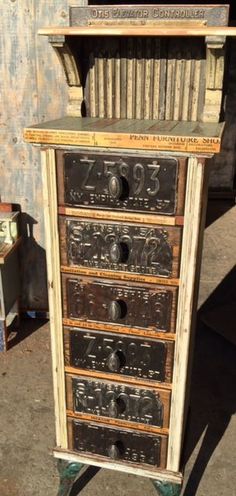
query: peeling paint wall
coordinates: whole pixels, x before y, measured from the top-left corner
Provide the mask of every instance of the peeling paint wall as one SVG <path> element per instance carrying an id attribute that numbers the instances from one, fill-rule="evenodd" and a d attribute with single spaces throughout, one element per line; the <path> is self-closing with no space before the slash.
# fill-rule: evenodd
<path id="1" fill-rule="evenodd" d="M 0 185 L 0 196 L 2 201 L 11 202 L 19 205 L 22 212 L 22 222 L 21 231 L 23 235 L 23 241 L 21 249 L 22 281 L 22 307 L 28 309 L 47 309 L 47 299 L 45 249 L 44 223 L 43 218 L 41 171 L 39 149 L 23 142 L 22 132 L 24 127 L 42 121 L 53 119 L 64 115 L 67 102 L 67 91 L 64 75 L 56 54 L 48 42 L 47 38 L 38 36 L 37 32 L 40 27 L 51 25 L 68 25 L 69 0 L 8 0 L 0 3 L 1 32 L 0 43 Z M 83 2 L 73 1 L 73 4 L 79 5 Z"/>

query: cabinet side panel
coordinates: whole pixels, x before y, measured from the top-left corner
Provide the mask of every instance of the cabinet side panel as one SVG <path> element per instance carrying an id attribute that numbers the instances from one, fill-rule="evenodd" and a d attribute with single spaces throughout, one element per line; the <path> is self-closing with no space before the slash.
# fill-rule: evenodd
<path id="1" fill-rule="evenodd" d="M 59 245 L 57 214 L 57 196 L 55 166 L 55 154 L 54 150 L 41 151 L 42 165 L 44 204 L 46 235 L 47 265 L 48 279 L 49 308 L 50 312 L 51 347 L 52 353 L 52 366 L 55 408 L 56 436 L 57 446 L 67 450 L 67 435 L 66 418 L 65 395 L 65 384 L 64 369 L 63 346 L 62 313 L 60 270 Z"/>
<path id="2" fill-rule="evenodd" d="M 174 368 L 172 398 L 167 466 L 168 470 L 178 471 L 179 469 L 184 430 L 184 426 L 186 418 L 186 397 L 189 387 L 189 377 L 191 357 L 190 349 L 193 344 L 197 295 L 200 267 L 201 253 L 203 234 L 203 218 L 205 218 L 205 208 L 207 193 L 204 160 L 192 156 L 189 160 L 188 168 L 187 185 L 185 207 L 185 219 L 183 235 L 179 293 L 177 310 L 176 333 L 176 343 L 174 361 Z"/>

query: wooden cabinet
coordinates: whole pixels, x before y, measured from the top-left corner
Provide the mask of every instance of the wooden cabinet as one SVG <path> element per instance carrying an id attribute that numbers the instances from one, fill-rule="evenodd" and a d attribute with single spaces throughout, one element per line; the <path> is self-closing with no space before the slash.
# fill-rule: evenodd
<path id="1" fill-rule="evenodd" d="M 69 85 L 69 94 L 75 96 L 68 117 L 30 127 L 25 130 L 25 140 L 42 145 L 43 190 L 45 203 L 49 292 L 57 440 L 55 456 L 69 461 L 100 466 L 149 477 L 154 480 L 180 485 L 182 480 L 181 453 L 187 413 L 196 308 L 208 182 L 209 158 L 220 151 L 224 123 L 219 121 L 223 77 L 225 28 L 214 28 L 215 19 L 225 25 L 227 21 L 227 9 L 223 6 L 215 9 L 215 18 L 211 7 L 203 6 L 196 10 L 206 21 L 188 29 L 179 21 L 179 26 L 168 25 L 164 28 L 159 19 L 154 19 L 153 7 L 140 6 L 138 11 L 150 14 L 153 24 L 135 22 L 131 26 L 125 18 L 123 24 L 92 22 L 96 8 L 88 7 L 83 10 L 72 8 L 73 27 L 41 30 L 43 34 L 48 34 L 63 63 Z M 114 15 L 113 7 L 102 8 L 99 15 Z M 193 7 L 186 6 L 176 10 L 193 15 Z"/>

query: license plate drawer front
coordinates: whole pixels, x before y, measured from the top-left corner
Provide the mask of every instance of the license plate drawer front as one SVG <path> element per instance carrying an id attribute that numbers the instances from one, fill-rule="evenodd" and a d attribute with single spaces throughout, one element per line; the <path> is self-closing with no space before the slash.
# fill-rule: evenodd
<path id="1" fill-rule="evenodd" d="M 59 205 L 66 205 L 74 207 L 99 208 L 121 211 L 131 211 L 147 213 L 156 213 L 162 215 L 183 215 L 184 187 L 186 172 L 186 160 L 173 157 L 163 157 L 153 154 L 138 155 L 121 153 L 115 154 L 92 153 L 87 151 L 78 153 L 68 152 L 57 152 L 57 170 L 59 189 Z"/>
<path id="2" fill-rule="evenodd" d="M 142 328 L 160 332 L 166 332 L 173 333 L 175 330 L 175 317 L 177 294 L 177 289 L 165 286 L 155 286 L 154 288 L 143 285 L 119 284 L 113 281 L 106 281 L 102 280 L 81 278 L 79 276 L 63 274 L 62 279 L 63 303 L 63 313 L 65 318 L 79 321 L 108 323 L 121 326 L 136 328 Z"/>
<path id="3" fill-rule="evenodd" d="M 167 436 L 143 434 L 130 430 L 115 428 L 111 428 L 106 426 L 74 420 L 69 418 L 68 421 L 69 443 L 69 449 L 73 450 L 85 455 L 97 455 L 103 457 L 112 461 L 116 460 L 138 464 L 150 465 L 162 468 L 165 468 L 166 462 L 167 440 Z"/>
<path id="4" fill-rule="evenodd" d="M 61 250 L 61 258 L 62 264 L 71 267 L 78 267 L 110 270 L 113 271 L 123 271 L 131 273 L 142 274 L 170 278 L 178 277 L 179 271 L 179 261 L 181 237 L 181 229 L 177 227 L 162 227 L 140 226 L 129 224 L 90 222 L 70 217 L 60 216 L 59 219 Z"/>
<path id="5" fill-rule="evenodd" d="M 65 362 L 66 366 L 87 370 L 103 372 L 110 374 L 118 373 L 124 376 L 138 378 L 153 380 L 157 382 L 163 382 L 170 383 L 172 379 L 173 360 L 174 352 L 174 341 L 153 340 L 132 336 L 132 337 L 119 334 L 89 331 L 82 329 L 64 327 L 64 348 Z"/>
<path id="6" fill-rule="evenodd" d="M 167 429 L 169 420 L 170 398 L 170 392 L 165 390 L 160 390 L 123 384 L 107 381 L 103 381 L 95 379 L 66 375 L 67 405 L 68 410 L 76 414 L 80 414 L 111 418 L 119 420 L 148 425 Z"/>

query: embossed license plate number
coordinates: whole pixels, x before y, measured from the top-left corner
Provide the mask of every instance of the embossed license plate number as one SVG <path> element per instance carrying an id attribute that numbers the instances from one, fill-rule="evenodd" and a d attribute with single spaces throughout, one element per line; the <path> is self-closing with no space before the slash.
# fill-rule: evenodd
<path id="1" fill-rule="evenodd" d="M 178 172 L 178 161 L 174 158 L 146 157 L 141 155 L 137 156 L 122 156 L 81 153 L 66 153 L 64 156 L 64 173 L 65 195 L 64 200 L 66 204 L 71 205 L 95 206 L 109 208 L 145 211 L 153 211 L 162 214 L 174 214 L 176 205 L 176 187 Z"/>
<path id="2" fill-rule="evenodd" d="M 82 453 L 89 453 L 104 456 L 111 459 L 116 459 L 136 463 L 141 463 L 164 467 L 165 461 L 166 442 L 164 436 L 152 436 L 131 431 L 105 427 L 93 424 L 87 424 L 83 422 L 73 420 L 72 423 L 73 440 L 70 448 Z"/>
<path id="3" fill-rule="evenodd" d="M 173 342 L 162 341 L 158 340 L 154 341 L 147 339 L 114 334 L 89 331 L 75 328 L 65 328 L 65 357 L 66 365 L 77 368 L 91 370 L 104 371 L 107 373 L 118 373 L 127 376 L 145 378 L 161 382 L 171 382 L 171 377 L 173 354 Z"/>
<path id="4" fill-rule="evenodd" d="M 146 389 L 95 380 L 89 380 L 81 378 L 72 378 L 73 398 L 73 407 L 75 413 L 89 414 L 140 423 L 161 427 L 163 426 L 164 405 L 161 396 L 157 390 Z"/>
<path id="5" fill-rule="evenodd" d="M 175 289 L 162 286 L 153 288 L 141 287 L 141 285 L 136 287 L 127 285 L 115 284 L 112 282 L 82 280 L 77 276 L 62 275 L 63 287 L 63 294 L 68 296 L 64 298 L 64 316 L 70 319 L 105 322 L 126 326 L 150 329 L 165 332 L 171 332 L 171 317 L 173 313 L 172 307 L 175 301 Z"/>
<path id="6" fill-rule="evenodd" d="M 101 269 L 119 270 L 137 273 L 155 275 L 166 277 L 177 277 L 178 273 L 178 269 L 179 249 L 181 237 L 181 230 L 176 227 L 154 227 L 130 225 L 126 224 L 89 222 L 72 218 L 66 218 L 60 217 L 60 223 L 62 258 L 62 264 L 71 266 L 76 265 Z"/>

